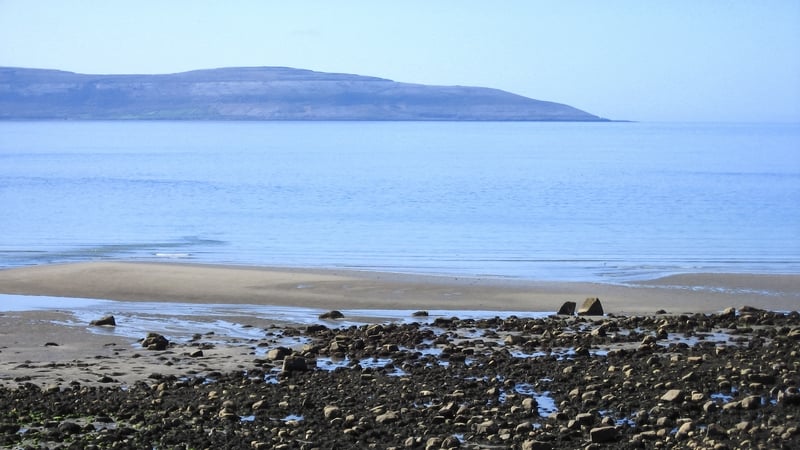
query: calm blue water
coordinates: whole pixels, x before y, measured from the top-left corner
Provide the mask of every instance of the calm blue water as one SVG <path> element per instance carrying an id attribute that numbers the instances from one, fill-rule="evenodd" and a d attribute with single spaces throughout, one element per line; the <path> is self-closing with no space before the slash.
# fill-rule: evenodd
<path id="1" fill-rule="evenodd" d="M 589 123 L 178 122 L 2 122 L 0 128 L 0 267 L 92 260 L 174 260 L 193 262 L 363 268 L 395 271 L 519 277 L 531 279 L 619 281 L 686 271 L 800 272 L 800 125 Z"/>

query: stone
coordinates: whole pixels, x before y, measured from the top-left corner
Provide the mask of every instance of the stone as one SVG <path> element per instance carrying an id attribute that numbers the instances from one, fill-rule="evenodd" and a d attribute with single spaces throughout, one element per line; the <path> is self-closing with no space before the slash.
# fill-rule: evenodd
<path id="1" fill-rule="evenodd" d="M 673 389 L 668 391 L 664 395 L 663 394 L 659 400 L 667 402 L 674 402 L 674 403 L 683 401 L 684 395 L 683 391 L 679 389 Z"/>
<path id="2" fill-rule="evenodd" d="M 575 314 L 576 306 L 577 306 L 576 302 L 569 301 L 565 301 L 560 308 L 557 313 L 559 315 L 573 315 Z"/>
<path id="3" fill-rule="evenodd" d="M 791 405 L 795 405 L 800 404 L 800 390 L 795 387 L 790 387 L 786 389 L 779 391 L 777 395 L 777 403 L 782 406 Z"/>
<path id="4" fill-rule="evenodd" d="M 396 411 L 388 411 L 375 417 L 375 421 L 380 424 L 386 424 L 395 422 L 399 420 L 400 416 Z"/>
<path id="5" fill-rule="evenodd" d="M 740 404 L 742 408 L 750 410 L 759 408 L 762 404 L 761 397 L 756 395 L 750 395 L 741 400 Z"/>
<path id="6" fill-rule="evenodd" d="M 109 315 L 96 320 L 93 320 L 90 322 L 90 326 L 116 326 L 115 318 L 113 315 Z"/>
<path id="7" fill-rule="evenodd" d="M 601 303 L 599 298 L 591 297 L 586 299 L 580 308 L 578 309 L 577 314 L 581 316 L 600 316 L 604 315 L 604 311 Z"/>
<path id="8" fill-rule="evenodd" d="M 331 320 L 340 319 L 344 318 L 344 314 L 337 310 L 332 310 L 327 312 L 320 315 L 319 318 L 325 320 Z"/>
<path id="9" fill-rule="evenodd" d="M 590 426 L 594 424 L 595 418 L 594 414 L 590 413 L 582 413 L 576 415 L 575 420 L 582 426 Z"/>
<path id="10" fill-rule="evenodd" d="M 305 371 L 309 370 L 306 359 L 300 356 L 286 356 L 283 361 L 282 372 L 288 372 Z"/>
<path id="11" fill-rule="evenodd" d="M 530 413 L 534 413 L 538 414 L 538 402 L 535 398 L 529 397 L 522 400 L 522 407 L 526 412 Z"/>
<path id="12" fill-rule="evenodd" d="M 269 360 L 275 361 L 280 360 L 284 360 L 285 357 L 291 355 L 291 350 L 285 347 L 277 347 L 267 352 L 266 357 Z"/>
<path id="13" fill-rule="evenodd" d="M 255 402 L 254 402 L 251 407 L 252 411 L 257 411 L 265 409 L 269 406 L 269 402 L 266 400 L 260 400 Z"/>
<path id="14" fill-rule="evenodd" d="M 475 432 L 478 434 L 491 434 L 495 432 L 498 428 L 495 422 L 491 420 L 488 420 L 483 422 L 476 425 Z"/>
<path id="15" fill-rule="evenodd" d="M 677 439 L 683 439 L 687 437 L 691 431 L 693 431 L 695 427 L 693 421 L 687 421 L 680 426 L 677 431 L 676 436 Z"/>
<path id="16" fill-rule="evenodd" d="M 306 333 L 312 334 L 327 330 L 329 328 L 324 325 L 320 324 L 311 324 L 313 325 L 309 325 L 305 328 Z"/>
<path id="17" fill-rule="evenodd" d="M 169 341 L 164 336 L 157 333 L 152 333 L 151 331 L 141 343 L 142 347 L 151 350 L 159 351 L 164 350 L 169 346 Z"/>
<path id="18" fill-rule="evenodd" d="M 618 432 L 615 427 L 611 426 L 606 426 L 604 427 L 598 427 L 590 429 L 590 438 L 592 443 L 606 443 L 616 441 L 618 437 Z"/>
<path id="19" fill-rule="evenodd" d="M 532 426 L 531 422 L 527 421 L 521 423 L 516 426 L 515 426 L 514 430 L 515 434 L 519 435 L 530 432 L 533 430 L 533 426 Z"/>
<path id="20" fill-rule="evenodd" d="M 455 436 L 451 435 L 444 438 L 441 443 L 440 448 L 445 449 L 459 448 L 461 445 L 461 441 Z"/>
<path id="21" fill-rule="evenodd" d="M 66 434 L 77 434 L 82 431 L 82 427 L 74 422 L 69 421 L 65 421 L 58 425 L 58 432 Z"/>
<path id="22" fill-rule="evenodd" d="M 776 383 L 776 378 L 774 375 L 763 373 L 755 373 L 749 375 L 748 378 L 750 381 L 767 385 L 772 385 Z"/>
<path id="23" fill-rule="evenodd" d="M 527 440 L 522 443 L 521 450 L 553 450 L 553 444 L 547 442 L 536 440 Z"/>
<path id="24" fill-rule="evenodd" d="M 706 429 L 706 435 L 711 438 L 722 438 L 727 436 L 727 430 L 719 424 L 715 423 L 709 423 Z"/>
<path id="25" fill-rule="evenodd" d="M 339 407 L 334 405 L 328 405 L 323 408 L 323 414 L 326 419 L 330 419 L 334 418 L 342 416 L 341 415 L 341 411 Z"/>
<path id="26" fill-rule="evenodd" d="M 239 419 L 239 416 L 233 411 L 227 408 L 223 408 L 217 415 L 219 419 L 234 421 Z"/>
<path id="27" fill-rule="evenodd" d="M 442 438 L 438 437 L 431 437 L 426 441 L 425 448 L 427 450 L 431 450 L 438 449 L 442 448 L 443 440 Z"/>
<path id="28" fill-rule="evenodd" d="M 428 317 L 429 315 L 428 311 L 420 310 L 421 311 L 417 311 L 412 314 L 413 317 Z"/>

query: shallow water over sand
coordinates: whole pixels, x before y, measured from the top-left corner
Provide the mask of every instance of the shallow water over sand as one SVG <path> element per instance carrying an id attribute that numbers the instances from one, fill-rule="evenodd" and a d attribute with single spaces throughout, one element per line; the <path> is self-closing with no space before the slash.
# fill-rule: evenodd
<path id="1" fill-rule="evenodd" d="M 264 338 L 265 333 L 260 324 L 291 325 L 323 324 L 332 327 L 346 327 L 368 323 L 383 322 L 407 323 L 412 322 L 429 323 L 440 317 L 479 318 L 495 317 L 498 313 L 491 311 L 472 311 L 428 310 L 428 317 L 412 317 L 412 311 L 381 309 L 344 309 L 345 319 L 327 320 L 318 318 L 325 310 L 312 308 L 239 304 L 212 304 L 157 302 L 131 302 L 78 298 L 0 294 L 0 312 L 47 310 L 68 311 L 73 318 L 60 324 L 70 326 L 85 327 L 92 332 L 140 339 L 150 332 L 162 333 L 169 338 L 185 342 L 197 334 L 212 334 L 220 337 L 247 340 Z M 112 314 L 118 324 L 114 327 L 89 327 L 89 322 Z M 515 315 L 519 317 L 544 317 L 553 313 L 503 311 L 502 316 Z"/>

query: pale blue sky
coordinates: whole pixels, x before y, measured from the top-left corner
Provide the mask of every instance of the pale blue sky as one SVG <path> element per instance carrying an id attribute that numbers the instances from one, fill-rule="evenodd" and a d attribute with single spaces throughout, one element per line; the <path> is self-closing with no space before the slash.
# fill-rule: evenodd
<path id="1" fill-rule="evenodd" d="M 648 121 L 800 121 L 800 0 L 548 1 L 472 1 L 468 0 L 338 1 L 68 0 L 0 0 L 0 65 L 59 69 L 85 73 L 163 73 L 228 66 L 283 66 L 377 76 L 405 82 L 495 87 L 534 98 L 566 103 L 604 117 Z"/>

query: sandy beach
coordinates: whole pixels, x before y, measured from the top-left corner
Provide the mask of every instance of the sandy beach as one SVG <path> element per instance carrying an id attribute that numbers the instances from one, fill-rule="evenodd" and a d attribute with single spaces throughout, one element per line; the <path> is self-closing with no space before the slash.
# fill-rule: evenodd
<path id="1" fill-rule="evenodd" d="M 559 283 L 510 279 L 431 276 L 357 271 L 146 263 L 101 262 L 28 267 L 0 270 L 0 374 L 1 444 L 56 447 L 66 439 L 78 446 L 101 439 L 120 445 L 167 447 L 195 443 L 199 448 L 232 445 L 238 448 L 323 448 L 399 444 L 423 448 L 585 448 L 587 443 L 629 442 L 642 449 L 662 439 L 735 447 L 754 437 L 765 443 L 784 442 L 791 448 L 800 438 L 794 418 L 800 398 L 792 348 L 800 333 L 796 311 L 800 301 L 800 275 L 683 274 L 631 284 Z M 600 297 L 606 314 L 592 318 L 552 316 L 565 300 L 581 303 L 585 297 Z M 146 347 L 141 341 L 153 331 L 169 340 L 160 348 Z M 766 411 L 751 430 L 740 426 L 754 408 Z M 115 316 L 116 326 L 91 326 L 90 321 L 109 315 Z M 322 319 L 320 312 L 340 310 L 344 319 Z M 661 412 L 659 416 L 638 415 L 637 409 Z M 583 393 L 586 378 L 597 390 Z M 430 311 L 428 317 L 411 317 L 418 310 Z M 769 368 L 759 362 L 765 357 L 774 363 Z M 670 414 L 685 418 L 678 425 Z"/>
<path id="2" fill-rule="evenodd" d="M 14 311 L 0 312 L 0 380 L 12 384 L 17 377 L 31 377 L 44 384 L 75 377 L 89 383 L 111 372 L 120 383 L 131 383 L 154 370 L 176 374 L 207 369 L 231 369 L 248 364 L 256 351 L 250 331 L 318 322 L 317 313 L 337 309 L 357 323 L 397 321 L 418 310 L 440 310 L 440 315 L 485 318 L 523 312 L 552 314 L 566 301 L 582 302 L 586 297 L 599 297 L 607 315 L 651 315 L 660 310 L 670 313 L 714 313 L 730 307 L 750 306 L 767 310 L 790 311 L 800 306 L 800 275 L 682 274 L 630 285 L 539 282 L 527 280 L 416 275 L 360 271 L 226 266 L 161 263 L 95 262 L 8 269 L 0 271 L 0 294 L 18 294 Z M 172 364 L 164 366 L 164 360 L 143 355 L 135 360 L 123 357 L 136 352 L 136 342 L 150 331 L 161 332 L 187 348 L 171 356 Z M 195 334 L 214 335 L 215 348 L 206 350 L 202 359 L 188 357 Z M 111 300 L 93 308 L 78 309 L 66 301 L 70 298 Z M 89 321 L 108 314 L 117 316 L 117 327 L 90 327 Z M 48 296 L 52 306 L 26 308 L 27 296 Z M 280 345 L 300 345 L 290 340 Z M 53 370 L 52 364 L 59 364 L 60 370 Z"/>
<path id="3" fill-rule="evenodd" d="M 0 271 L 0 293 L 133 301 L 274 305 L 336 309 L 428 309 L 554 312 L 565 300 L 580 301 L 587 297 L 600 297 L 607 312 L 618 314 L 646 314 L 662 309 L 672 312 L 717 312 L 727 307 L 748 305 L 769 310 L 795 310 L 800 303 L 800 275 L 706 274 L 678 275 L 630 284 L 614 284 L 531 281 L 515 279 L 414 275 L 361 271 L 154 263 L 98 262 L 14 268 Z"/>

